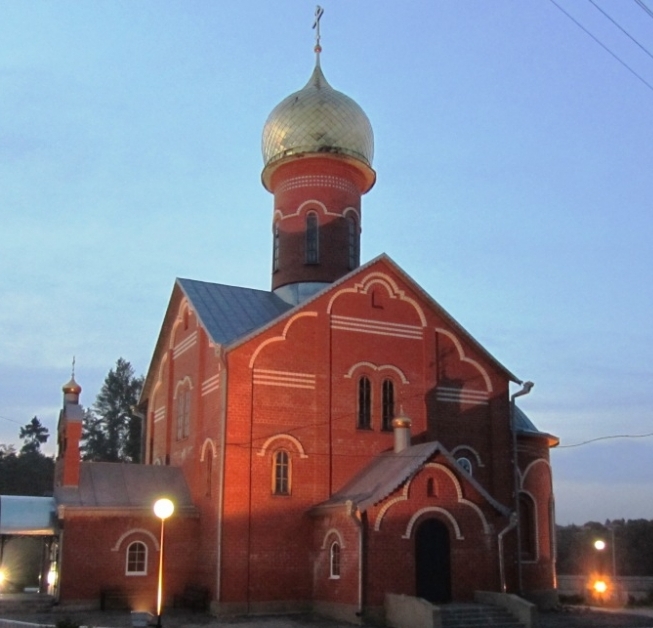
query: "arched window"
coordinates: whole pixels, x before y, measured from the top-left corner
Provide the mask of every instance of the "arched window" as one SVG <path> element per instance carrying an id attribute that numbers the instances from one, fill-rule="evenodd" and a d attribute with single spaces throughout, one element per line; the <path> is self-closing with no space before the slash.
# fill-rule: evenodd
<path id="1" fill-rule="evenodd" d="M 527 493 L 519 493 L 519 526 L 521 545 L 521 559 L 528 561 L 536 560 L 537 556 L 537 538 L 535 518 L 535 505 L 533 500 Z"/>
<path id="2" fill-rule="evenodd" d="M 127 548 L 126 555 L 126 575 L 147 575 L 147 547 L 143 542 L 135 541 L 130 544 Z"/>
<path id="3" fill-rule="evenodd" d="M 191 393 L 190 387 L 187 384 L 179 387 L 177 394 L 177 406 L 176 429 L 176 435 L 178 441 L 186 438 L 189 436 L 190 428 L 190 415 Z"/>
<path id="4" fill-rule="evenodd" d="M 350 270 L 352 270 L 358 267 L 360 262 L 359 237 L 356 220 L 351 215 L 347 217 L 348 229 L 348 266 Z"/>
<path id="5" fill-rule="evenodd" d="M 469 475 L 473 475 L 473 467 L 471 462 L 469 458 L 465 457 L 457 457 L 456 461 L 460 467 L 466 471 Z"/>
<path id="6" fill-rule="evenodd" d="M 370 380 L 364 376 L 359 380 L 358 391 L 358 422 L 357 427 L 360 429 L 371 429 L 371 385 Z"/>
<path id="7" fill-rule="evenodd" d="M 306 264 L 317 264 L 319 261 L 319 233 L 318 218 L 316 213 L 312 212 L 307 214 L 306 221 Z"/>
<path id="8" fill-rule="evenodd" d="M 392 380 L 387 379 L 383 381 L 382 390 L 382 429 L 388 431 L 392 429 L 392 420 L 394 417 L 394 385 Z"/>
<path id="9" fill-rule="evenodd" d="M 426 489 L 427 497 L 436 497 L 437 495 L 437 486 L 435 482 L 434 478 L 428 478 L 427 481 L 427 485 Z"/>
<path id="10" fill-rule="evenodd" d="M 341 550 L 340 546 L 338 542 L 333 542 L 330 547 L 330 579 L 340 579 L 340 560 Z"/>
<path id="11" fill-rule="evenodd" d="M 273 232 L 273 272 L 279 271 L 279 223 L 278 221 L 274 223 Z"/>
<path id="12" fill-rule="evenodd" d="M 273 477 L 273 493 L 277 495 L 290 495 L 290 461 L 288 452 L 284 450 L 279 450 L 274 454 Z"/>

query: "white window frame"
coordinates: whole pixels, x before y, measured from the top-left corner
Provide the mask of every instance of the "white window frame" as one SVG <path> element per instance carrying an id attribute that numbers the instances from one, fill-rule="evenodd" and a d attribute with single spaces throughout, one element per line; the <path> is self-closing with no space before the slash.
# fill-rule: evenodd
<path id="1" fill-rule="evenodd" d="M 340 579 L 341 575 L 341 558 L 342 556 L 340 544 L 338 541 L 334 541 L 330 546 L 329 553 L 329 579 Z"/>
<path id="2" fill-rule="evenodd" d="M 138 540 L 133 541 L 127 546 L 125 556 L 125 576 L 142 576 L 147 575 L 148 555 L 148 545 L 144 541 Z M 143 565 L 143 570 L 138 571 L 134 570 L 130 570 L 130 552 L 135 545 L 139 544 L 144 548 Z"/>

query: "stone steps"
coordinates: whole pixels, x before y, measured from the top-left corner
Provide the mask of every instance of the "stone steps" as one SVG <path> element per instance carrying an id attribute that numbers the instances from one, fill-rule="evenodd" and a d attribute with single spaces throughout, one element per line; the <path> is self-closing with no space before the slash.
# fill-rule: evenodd
<path id="1" fill-rule="evenodd" d="M 502 628 L 524 628 L 522 624 L 511 614 L 506 610 L 500 607 L 489 605 L 469 603 L 471 604 L 449 604 L 440 607 L 442 622 L 442 628 L 479 628 L 483 627 Z"/>
<path id="2" fill-rule="evenodd" d="M 49 611 L 52 608 L 54 601 L 53 597 L 45 594 L 31 593 L 6 593 L 0 595 L 0 614 L 23 613 L 40 613 Z"/>

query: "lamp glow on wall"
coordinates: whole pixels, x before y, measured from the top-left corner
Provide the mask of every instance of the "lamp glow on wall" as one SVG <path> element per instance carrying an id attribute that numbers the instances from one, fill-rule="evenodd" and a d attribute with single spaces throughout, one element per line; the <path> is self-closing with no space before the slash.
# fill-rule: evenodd
<path id="1" fill-rule="evenodd" d="M 153 507 L 154 513 L 161 521 L 160 544 L 159 566 L 158 575 L 157 598 L 157 605 L 156 609 L 157 615 L 157 628 L 161 628 L 162 601 L 163 599 L 163 571 L 164 549 L 164 540 L 165 520 L 173 514 L 174 510 L 174 505 L 172 501 L 166 498 L 161 498 L 156 501 Z"/>

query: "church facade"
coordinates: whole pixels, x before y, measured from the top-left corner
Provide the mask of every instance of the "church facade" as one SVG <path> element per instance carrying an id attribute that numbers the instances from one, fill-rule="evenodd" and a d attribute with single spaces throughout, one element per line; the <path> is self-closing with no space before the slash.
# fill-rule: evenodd
<path id="1" fill-rule="evenodd" d="M 537 429 L 516 405 L 510 387 L 524 384 L 496 359 L 386 254 L 360 265 L 361 198 L 374 184 L 372 127 L 357 103 L 329 85 L 321 69 L 319 45 L 315 69 L 307 85 L 281 102 L 271 113 L 263 131 L 263 185 L 273 194 L 271 291 L 184 279 L 175 282 L 141 396 L 145 420 L 144 465 L 79 463 L 79 389 L 67 384 L 61 422 L 56 497 L 62 530 L 58 592 L 61 602 L 99 600 L 102 591 L 120 587 L 138 609 L 153 605 L 159 547 L 157 522 L 150 510 L 156 496 L 169 496 L 178 507 L 170 521 L 165 561 L 169 599 L 191 586 L 206 591 L 214 613 L 246 613 L 315 610 L 355 621 L 362 616 L 381 617 L 386 592 L 421 597 L 434 603 L 471 600 L 476 590 L 519 592 L 536 599 L 555 590 L 554 505 L 549 449 L 558 439 Z M 98 560 L 85 561 L 84 543 Z"/>

